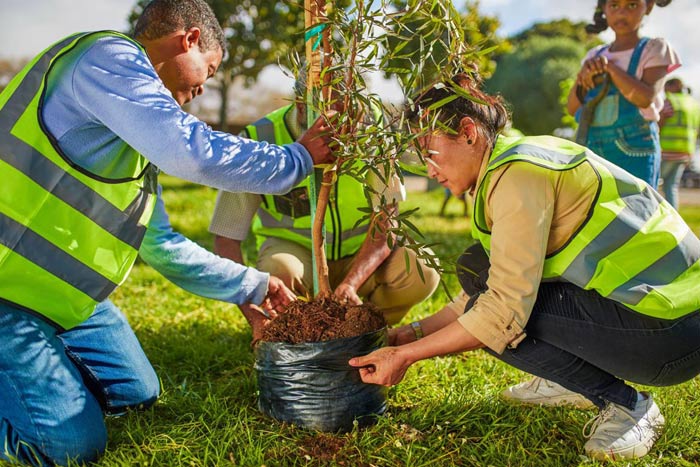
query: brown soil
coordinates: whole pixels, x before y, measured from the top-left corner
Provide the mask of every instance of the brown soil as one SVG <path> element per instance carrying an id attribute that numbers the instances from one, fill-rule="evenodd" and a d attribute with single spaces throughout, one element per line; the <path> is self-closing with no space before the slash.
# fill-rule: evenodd
<path id="1" fill-rule="evenodd" d="M 345 447 L 346 443 L 346 439 L 335 436 L 321 433 L 306 437 L 301 440 L 299 448 L 303 456 L 308 456 L 313 459 L 320 461 L 328 461 L 337 460 L 338 455 Z"/>
<path id="2" fill-rule="evenodd" d="M 344 305 L 331 298 L 317 298 L 309 302 L 301 301 L 293 302 L 264 328 L 262 340 L 270 342 L 285 342 L 294 344 L 298 343 L 326 341 L 339 338 L 351 337 L 374 331 L 386 326 L 383 316 L 375 306 L 369 303 L 365 303 L 361 305 Z"/>

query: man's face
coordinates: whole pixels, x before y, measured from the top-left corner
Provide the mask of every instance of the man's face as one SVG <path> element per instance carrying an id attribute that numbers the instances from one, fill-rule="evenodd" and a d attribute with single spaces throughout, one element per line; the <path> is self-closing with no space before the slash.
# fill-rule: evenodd
<path id="1" fill-rule="evenodd" d="M 175 100 L 181 105 L 185 104 L 203 93 L 203 86 L 206 80 L 213 76 L 221 63 L 223 55 L 222 51 L 218 46 L 203 53 L 197 39 L 187 49 L 170 59 L 159 71 L 159 75 L 164 84 L 171 92 Z"/>

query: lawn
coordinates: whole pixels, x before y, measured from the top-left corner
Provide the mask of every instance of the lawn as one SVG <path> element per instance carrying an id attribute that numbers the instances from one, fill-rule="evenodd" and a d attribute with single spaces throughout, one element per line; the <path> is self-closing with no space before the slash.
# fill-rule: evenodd
<path id="1" fill-rule="evenodd" d="M 403 382 L 389 391 L 387 412 L 373 427 L 340 435 L 318 433 L 270 420 L 258 412 L 251 337 L 246 322 L 235 306 L 196 297 L 175 287 L 143 263 L 138 263 L 126 282 L 112 298 L 124 310 L 162 381 L 163 395 L 154 408 L 107 421 L 110 434 L 108 450 L 98 466 L 305 466 L 537 466 L 602 465 L 583 458 L 582 427 L 594 413 L 577 410 L 521 407 L 502 402 L 497 395 L 504 388 L 528 377 L 482 352 L 433 359 L 413 365 Z M 700 418 L 699 379 L 674 387 L 652 389 L 667 420 L 667 428 L 652 453 L 641 461 L 608 465 L 663 466 L 688 466 L 700 464 Z M 163 176 L 165 202 L 175 228 L 210 249 L 213 244 L 206 228 L 214 205 L 215 191 Z M 457 256 L 469 236 L 469 221 L 459 215 L 461 207 L 455 199 L 449 206 L 447 219 L 436 216 L 443 196 L 441 190 L 425 193 L 410 193 L 406 207 L 421 206 L 414 220 L 430 241 L 442 242 L 435 250 L 443 257 Z M 448 299 L 441 289 L 432 298 L 415 308 L 403 322 L 423 317 L 439 309 Z M 700 232 L 700 208 L 681 209 L 695 231 Z M 453 276 L 445 277 L 448 287 L 456 293 L 457 283 Z"/>

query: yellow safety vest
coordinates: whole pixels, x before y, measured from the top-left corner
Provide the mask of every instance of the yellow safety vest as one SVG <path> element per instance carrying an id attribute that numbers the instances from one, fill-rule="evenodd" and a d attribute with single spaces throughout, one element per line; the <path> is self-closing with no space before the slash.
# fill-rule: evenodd
<path id="1" fill-rule="evenodd" d="M 545 137 L 499 138 L 491 155 L 485 175 L 479 182 L 475 195 L 474 218 L 475 234 L 486 250 L 490 252 L 491 232 L 486 224 L 485 199 L 493 171 L 502 166 L 516 161 L 530 163 L 550 170 L 567 171 L 581 164 L 589 164 L 598 176 L 599 182 L 598 192 L 586 219 L 564 246 L 544 259 L 543 281 L 566 281 L 587 290 L 594 289 L 603 296 L 616 301 L 639 313 L 665 319 L 674 319 L 700 309 L 700 241 L 676 211 L 654 190 L 647 184 L 581 146 L 567 140 Z"/>
<path id="2" fill-rule="evenodd" d="M 364 192 L 364 186 L 351 176 L 340 176 L 336 181 L 325 217 L 326 241 L 326 255 L 329 260 L 336 260 L 356 253 L 363 243 L 368 231 L 369 223 L 360 208 L 367 208 L 368 204 Z M 261 195 L 263 201 L 257 213 L 258 217 L 253 224 L 253 232 L 258 235 L 258 248 L 267 236 L 292 241 L 308 248 L 312 249 L 311 231 L 312 227 L 309 194 L 310 177 L 308 177 L 285 195 Z M 292 110 L 293 104 L 272 112 L 256 122 L 246 127 L 246 132 L 251 139 L 282 145 L 292 143 L 294 140 L 285 122 L 285 115 Z"/>
<path id="3" fill-rule="evenodd" d="M 679 93 L 668 93 L 667 97 L 673 108 L 674 112 L 672 116 L 665 120 L 660 132 L 660 139 L 662 151 L 687 154 L 694 154 L 700 126 L 700 104 L 692 97 L 688 95 Z"/>
<path id="4" fill-rule="evenodd" d="M 118 156 L 124 159 L 131 175 L 125 178 L 111 179 L 94 174 L 78 166 L 62 152 L 44 124 L 42 114 L 44 95 L 53 67 L 88 47 L 102 36 L 118 36 L 131 41 L 127 36 L 107 31 L 72 35 L 45 50 L 24 68 L 0 95 L 0 234 L 0 300 L 42 316 L 64 330 L 74 327 L 88 318 L 98 303 L 104 300 L 126 278 L 134 263 L 154 207 L 157 182 L 157 169 L 125 142 L 118 151 Z"/>

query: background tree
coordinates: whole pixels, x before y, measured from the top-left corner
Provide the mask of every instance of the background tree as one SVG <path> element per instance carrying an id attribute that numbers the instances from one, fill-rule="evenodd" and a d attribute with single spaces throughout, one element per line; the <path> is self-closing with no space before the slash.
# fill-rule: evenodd
<path id="1" fill-rule="evenodd" d="M 580 67 L 580 63 L 587 49 L 586 45 L 579 40 L 577 35 L 572 33 L 567 36 L 557 36 L 541 24 L 536 29 L 548 32 L 543 36 L 535 32 L 521 33 L 518 37 L 523 39 L 513 40 L 513 51 L 500 57 L 497 61 L 496 71 L 486 83 L 487 90 L 491 92 L 500 92 L 512 106 L 514 126 L 527 134 L 548 134 L 561 126 L 565 111 L 559 100 L 561 92 L 560 81 L 575 77 Z M 555 23 L 560 25 L 569 21 L 562 20 Z"/>
<path id="2" fill-rule="evenodd" d="M 247 84 L 254 82 L 262 69 L 267 66 L 276 64 L 279 60 L 293 52 L 303 51 L 304 29 L 304 15 L 303 2 L 296 1 L 262 0 L 207 0 L 224 30 L 228 44 L 228 53 L 221 65 L 214 84 L 220 95 L 221 99 L 219 114 L 219 128 L 226 132 L 229 113 L 227 104 L 229 91 L 234 79 L 239 76 L 245 77 Z M 129 21 L 132 28 L 149 0 L 139 0 L 130 13 Z M 336 4 L 340 7 L 349 5 L 349 0 L 341 0 Z"/>
<path id="3" fill-rule="evenodd" d="M 10 81 L 27 63 L 29 59 L 0 59 L 0 93 L 8 85 Z"/>
<path id="4" fill-rule="evenodd" d="M 559 38 L 563 37 L 572 39 L 584 45 L 587 50 L 603 42 L 598 35 L 590 34 L 585 31 L 585 27 L 588 22 L 573 22 L 567 19 L 561 19 L 548 22 L 536 23 L 519 33 L 514 35 L 509 38 L 510 42 L 516 45 L 520 44 L 535 36 L 553 38 Z"/>

